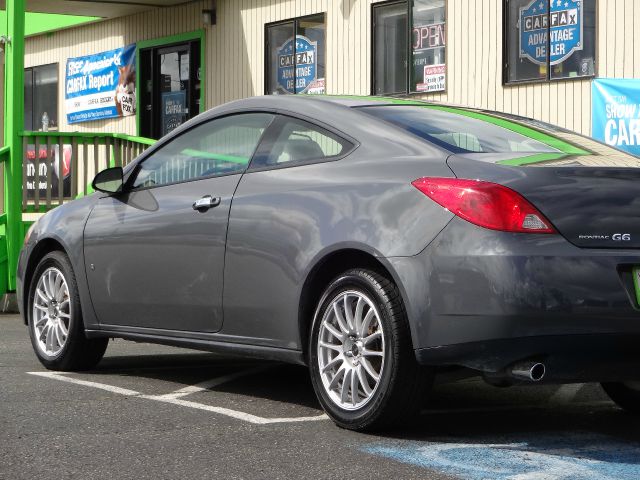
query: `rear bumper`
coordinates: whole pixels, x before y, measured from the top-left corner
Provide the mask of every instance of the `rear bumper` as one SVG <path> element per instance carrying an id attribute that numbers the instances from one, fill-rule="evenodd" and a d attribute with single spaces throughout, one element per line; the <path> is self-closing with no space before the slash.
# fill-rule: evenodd
<path id="1" fill-rule="evenodd" d="M 517 340 L 512 348 L 523 353 L 504 356 L 518 360 L 534 354 L 544 354 L 544 349 L 527 347 L 528 339 L 563 338 L 586 336 L 640 336 L 640 309 L 635 297 L 631 269 L 640 263 L 640 251 L 583 249 L 574 246 L 559 235 L 514 234 L 487 230 L 455 218 L 426 249 L 417 256 L 389 258 L 405 300 L 417 356 L 421 362 L 445 364 L 477 365 L 492 369 L 505 362 L 499 359 L 511 340 Z M 596 341 L 589 346 L 597 352 L 600 343 Z M 448 354 L 435 354 L 449 350 Z"/>
<path id="2" fill-rule="evenodd" d="M 545 382 L 591 382 L 640 380 L 640 335 L 608 334 L 610 335 L 580 335 L 533 337 L 524 337 L 515 339 L 495 340 L 421 349 L 416 350 L 417 361 L 424 365 L 459 365 L 475 369 L 490 374 L 499 374 L 517 362 L 528 360 L 544 363 L 546 369 Z"/>

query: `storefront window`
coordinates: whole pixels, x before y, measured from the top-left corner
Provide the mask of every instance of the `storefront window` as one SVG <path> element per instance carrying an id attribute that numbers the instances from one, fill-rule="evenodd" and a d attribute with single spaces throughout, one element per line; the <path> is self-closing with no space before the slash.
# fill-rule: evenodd
<path id="1" fill-rule="evenodd" d="M 325 21 L 324 14 L 320 14 L 291 20 L 266 26 L 267 69 L 265 90 L 267 94 L 321 94 L 325 93 Z"/>
<path id="2" fill-rule="evenodd" d="M 445 0 L 414 0 L 412 8 L 412 55 L 413 75 L 410 90 L 420 92 L 435 92 L 445 90 L 446 73 L 445 68 Z"/>
<path id="3" fill-rule="evenodd" d="M 445 0 L 414 0 L 409 1 L 374 4 L 373 9 L 374 63 L 373 74 L 373 89 L 375 94 L 391 94 L 415 92 L 436 92 L 446 90 L 446 69 L 445 60 L 446 38 Z M 406 58 L 410 58 L 409 65 Z"/>
<path id="4" fill-rule="evenodd" d="M 505 11 L 506 19 L 505 44 L 507 55 L 507 63 L 505 77 L 506 83 L 528 81 L 548 80 L 589 76 L 595 76 L 595 0 L 508 0 L 506 4 Z"/>
<path id="5" fill-rule="evenodd" d="M 53 130 L 58 128 L 58 64 L 49 64 L 51 65 L 38 66 L 25 69 L 24 87 L 25 115 L 24 127 L 25 131 L 34 131 Z"/>

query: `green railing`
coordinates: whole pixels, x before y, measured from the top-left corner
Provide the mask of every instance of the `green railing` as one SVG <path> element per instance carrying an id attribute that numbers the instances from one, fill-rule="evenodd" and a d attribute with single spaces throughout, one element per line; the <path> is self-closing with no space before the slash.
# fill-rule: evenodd
<path id="1" fill-rule="evenodd" d="M 90 185 L 96 173 L 110 166 L 125 166 L 150 146 L 154 144 L 155 140 L 115 133 L 28 132 L 22 132 L 22 138 L 23 164 L 22 212 L 43 212 L 76 198 L 92 192 Z"/>

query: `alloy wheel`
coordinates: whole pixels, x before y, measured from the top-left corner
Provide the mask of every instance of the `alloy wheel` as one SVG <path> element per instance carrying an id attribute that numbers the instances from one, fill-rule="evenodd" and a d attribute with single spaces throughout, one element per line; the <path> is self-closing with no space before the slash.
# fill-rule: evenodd
<path id="1" fill-rule="evenodd" d="M 333 299 L 326 310 L 320 325 L 317 347 L 319 370 L 325 391 L 334 404 L 343 409 L 353 411 L 361 408 L 372 399 L 378 387 L 384 367 L 385 355 L 385 338 L 379 313 L 373 301 L 365 294 L 359 291 L 352 290 L 342 292 Z"/>
<path id="2" fill-rule="evenodd" d="M 54 357 L 60 353 L 66 344 L 69 334 L 71 305 L 68 285 L 61 271 L 54 267 L 50 267 L 43 272 L 39 279 L 35 289 L 32 312 L 32 326 L 37 346 L 41 353 L 49 357 Z"/>

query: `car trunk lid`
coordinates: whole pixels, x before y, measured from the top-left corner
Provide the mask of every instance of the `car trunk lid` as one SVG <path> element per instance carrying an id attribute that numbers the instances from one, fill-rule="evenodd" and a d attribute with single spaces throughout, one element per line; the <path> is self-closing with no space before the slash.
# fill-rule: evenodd
<path id="1" fill-rule="evenodd" d="M 522 195 L 545 215 L 561 235 L 576 246 L 586 248 L 640 248 L 640 167 L 640 159 L 623 154 L 619 156 L 581 155 L 571 155 L 550 153 L 536 154 L 517 153 L 503 154 L 480 153 L 453 155 L 446 162 L 458 178 L 475 179 L 498 183 L 513 189 Z"/>

